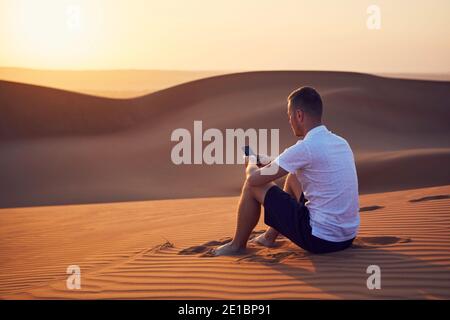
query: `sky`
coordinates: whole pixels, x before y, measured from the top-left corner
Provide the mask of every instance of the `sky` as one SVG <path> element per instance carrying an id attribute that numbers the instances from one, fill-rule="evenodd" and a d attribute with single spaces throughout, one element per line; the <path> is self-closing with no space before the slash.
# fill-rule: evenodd
<path id="1" fill-rule="evenodd" d="M 117 69 L 204 70 L 244 71 L 253 70 L 334 70 L 368 72 L 413 73 L 450 73 L 450 0 L 380 0 L 376 1 L 356 0 L 317 0 L 313 1 L 293 0 L 99 0 L 0 0 L 0 66 L 42 69 Z"/>

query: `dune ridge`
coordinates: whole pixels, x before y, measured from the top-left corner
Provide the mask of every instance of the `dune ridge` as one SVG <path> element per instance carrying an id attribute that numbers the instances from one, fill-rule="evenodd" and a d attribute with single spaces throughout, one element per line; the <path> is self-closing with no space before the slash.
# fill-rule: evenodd
<path id="1" fill-rule="evenodd" d="M 202 120 L 204 129 L 211 128 L 280 128 L 280 151 L 295 142 L 285 116 L 285 100 L 290 91 L 302 85 L 312 85 L 322 93 L 325 105 L 324 123 L 332 131 L 346 138 L 355 152 L 361 193 L 392 191 L 449 184 L 449 170 L 435 170 L 436 165 L 444 168 L 450 166 L 450 128 L 447 123 L 450 116 L 450 82 L 394 79 L 358 73 L 299 71 L 266 71 L 230 74 L 196 80 L 133 99 L 108 99 L 48 88 L 5 81 L 0 81 L 0 191 L 0 207 L 19 207 L 39 205 L 49 205 L 238 195 L 243 178 L 241 165 L 198 165 L 176 166 L 171 162 L 170 152 L 174 144 L 170 140 L 171 132 L 178 127 L 192 130 L 194 120 Z"/>
<path id="2" fill-rule="evenodd" d="M 46 70 L 8 67 L 0 67 L 0 80 L 36 85 L 93 95 L 102 97 L 123 99 L 141 96 L 178 84 L 223 73 L 218 71 L 187 71 L 165 70 L 59 70 Z"/>

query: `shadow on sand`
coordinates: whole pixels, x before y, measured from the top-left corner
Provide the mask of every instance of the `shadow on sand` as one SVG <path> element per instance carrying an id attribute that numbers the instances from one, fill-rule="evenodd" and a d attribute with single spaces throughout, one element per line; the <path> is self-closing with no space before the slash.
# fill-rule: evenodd
<path id="1" fill-rule="evenodd" d="M 261 263 L 279 272 L 292 278 L 297 282 L 302 282 L 342 299 L 379 298 L 398 299 L 402 298 L 419 299 L 450 299 L 450 269 L 444 265 L 439 265 L 398 252 L 389 249 L 389 247 L 396 247 L 412 243 L 411 239 L 392 236 L 384 236 L 382 237 L 358 237 L 350 249 L 339 252 L 319 255 L 309 253 L 297 247 L 284 237 L 277 240 L 278 246 L 274 248 L 267 248 L 255 245 L 250 246 L 244 255 L 236 256 L 235 263 Z M 212 241 L 202 245 L 181 250 L 178 254 L 198 254 L 202 257 L 208 257 L 212 246 L 219 245 L 230 241 L 230 238 L 225 238 L 220 241 Z M 366 273 L 369 265 L 378 265 L 381 270 L 381 290 L 368 290 L 367 285 L 367 279 L 372 274 Z M 253 232 L 251 238 L 264 231 Z"/>

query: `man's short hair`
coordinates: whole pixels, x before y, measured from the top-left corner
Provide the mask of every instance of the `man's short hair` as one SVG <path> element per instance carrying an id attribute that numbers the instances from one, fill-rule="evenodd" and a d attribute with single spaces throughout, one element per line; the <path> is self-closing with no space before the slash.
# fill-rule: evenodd
<path id="1" fill-rule="evenodd" d="M 288 100 L 293 108 L 301 110 L 308 114 L 320 119 L 322 117 L 323 107 L 322 100 L 319 93 L 315 89 L 311 87 L 302 87 L 295 90 L 288 96 Z"/>

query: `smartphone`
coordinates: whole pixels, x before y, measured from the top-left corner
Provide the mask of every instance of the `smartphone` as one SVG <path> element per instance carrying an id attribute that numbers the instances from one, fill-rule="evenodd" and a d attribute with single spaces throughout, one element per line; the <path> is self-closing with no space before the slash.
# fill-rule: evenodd
<path id="1" fill-rule="evenodd" d="M 247 145 L 243 147 L 244 154 L 247 156 L 254 155 L 252 156 L 256 156 L 252 149 L 250 148 L 251 147 Z"/>
<path id="2" fill-rule="evenodd" d="M 247 145 L 243 147 L 243 151 L 246 156 L 255 156 L 257 159 L 257 165 L 260 166 L 261 164 L 259 160 L 259 156 L 255 154 L 251 148 L 249 148 L 251 147 Z"/>

